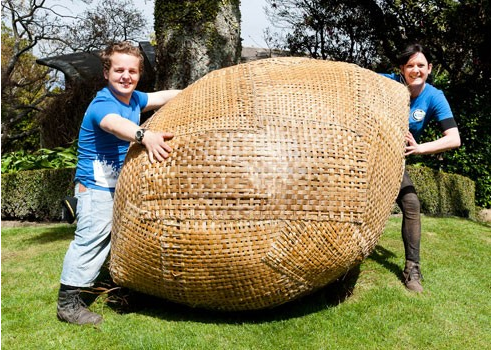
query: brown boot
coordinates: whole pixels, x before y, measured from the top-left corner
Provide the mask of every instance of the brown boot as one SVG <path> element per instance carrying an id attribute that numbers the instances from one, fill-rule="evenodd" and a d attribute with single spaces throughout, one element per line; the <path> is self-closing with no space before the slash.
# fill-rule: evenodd
<path id="1" fill-rule="evenodd" d="M 403 272 L 404 279 L 404 283 L 406 287 L 410 291 L 419 293 L 423 292 L 423 288 L 421 284 L 421 280 L 423 279 L 422 275 L 420 271 L 420 267 L 419 263 L 416 263 L 412 261 L 406 261 L 405 268 Z"/>
<path id="2" fill-rule="evenodd" d="M 102 322 L 102 317 L 98 314 L 94 313 L 87 309 L 86 305 L 80 297 L 81 289 L 65 290 L 60 289 L 58 298 L 57 313 L 58 320 L 80 325 L 87 324 L 98 324 Z"/>

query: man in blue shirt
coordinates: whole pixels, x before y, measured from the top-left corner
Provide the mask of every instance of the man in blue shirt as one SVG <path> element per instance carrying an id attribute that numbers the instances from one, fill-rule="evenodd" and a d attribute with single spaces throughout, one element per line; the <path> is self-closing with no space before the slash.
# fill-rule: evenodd
<path id="1" fill-rule="evenodd" d="M 180 90 L 165 90 L 152 93 L 145 93 L 135 90 L 143 71 L 143 58 L 139 49 L 128 42 L 121 42 L 108 47 L 102 54 L 103 72 L 108 85 L 100 91 L 90 104 L 84 116 L 79 134 L 78 153 L 78 161 L 75 177 L 75 195 L 77 199 L 77 227 L 74 240 L 70 244 L 64 260 L 57 306 L 57 315 L 60 320 L 76 324 L 99 324 L 103 317 L 90 311 L 80 297 L 81 288 L 91 287 L 99 274 L 101 268 L 110 250 L 110 235 L 112 222 L 113 200 L 116 183 L 128 149 L 131 142 L 138 142 L 146 148 L 151 163 L 156 161 L 161 162 L 168 158 L 172 150 L 167 141 L 173 138 L 173 134 L 167 132 L 146 130 L 139 127 L 141 113 L 161 107 L 178 94 Z"/>
<path id="2" fill-rule="evenodd" d="M 428 62 L 426 51 L 420 44 L 410 44 L 401 54 L 398 59 L 400 74 L 386 74 L 385 76 L 405 84 L 409 88 L 410 98 L 409 132 L 406 137 L 405 155 L 420 154 L 433 154 L 459 147 L 461 143 L 459 132 L 448 102 L 442 92 L 426 82 L 432 68 L 432 64 Z M 420 241 L 421 237 L 420 204 L 413 184 L 407 172 L 405 172 L 398 197 L 397 202 L 403 213 L 402 234 L 405 250 L 406 262 L 403 274 L 406 287 L 411 291 L 422 292 L 420 262 Z M 442 131 L 442 137 L 430 142 L 419 144 L 419 139 L 430 120 L 436 120 Z"/>

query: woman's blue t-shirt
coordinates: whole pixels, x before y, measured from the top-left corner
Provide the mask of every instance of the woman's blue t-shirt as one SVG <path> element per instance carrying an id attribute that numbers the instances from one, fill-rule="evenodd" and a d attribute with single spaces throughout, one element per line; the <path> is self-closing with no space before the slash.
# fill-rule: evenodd
<path id="1" fill-rule="evenodd" d="M 438 122 L 454 117 L 449 104 L 442 91 L 425 82 L 425 88 L 416 98 L 412 98 L 410 101 L 409 129 L 417 142 L 430 120 L 434 119 Z M 382 75 L 402 83 L 402 76 L 394 73 L 392 74 L 382 74 Z"/>
<path id="2" fill-rule="evenodd" d="M 134 91 L 131 97 L 130 104 L 123 103 L 115 97 L 107 87 L 105 87 L 97 93 L 96 97 L 92 101 L 87 109 L 83 119 L 79 134 L 78 147 L 78 160 L 75 177 L 75 181 L 81 183 L 85 186 L 90 188 L 109 191 L 114 191 L 117 179 L 124 161 L 129 146 L 129 142 L 118 138 L 112 134 L 105 131 L 100 127 L 101 120 L 108 114 L 117 114 L 137 124 L 140 124 L 140 112 L 147 105 L 148 99 L 147 94 L 139 91 Z"/>

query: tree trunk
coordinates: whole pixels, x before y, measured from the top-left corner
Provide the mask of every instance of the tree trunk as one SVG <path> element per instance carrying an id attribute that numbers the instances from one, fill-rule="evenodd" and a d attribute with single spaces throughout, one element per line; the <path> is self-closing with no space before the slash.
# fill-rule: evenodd
<path id="1" fill-rule="evenodd" d="M 155 28 L 157 45 L 156 52 L 157 71 L 156 76 L 156 89 L 184 88 L 211 71 L 240 63 L 241 56 L 240 19 L 239 0 L 155 0 Z"/>

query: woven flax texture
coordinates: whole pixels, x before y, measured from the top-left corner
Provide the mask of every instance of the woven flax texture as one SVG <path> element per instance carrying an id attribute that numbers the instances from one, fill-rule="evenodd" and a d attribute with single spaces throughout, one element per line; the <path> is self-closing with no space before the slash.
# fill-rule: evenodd
<path id="1" fill-rule="evenodd" d="M 170 143 L 174 150 L 167 162 L 150 164 L 143 146 L 135 144 L 131 146 L 117 185 L 115 199 L 110 271 L 115 283 L 146 293 L 189 305 L 222 310 L 250 310 L 275 306 L 309 293 L 334 281 L 369 255 L 376 245 L 397 195 L 404 168 L 404 136 L 408 128 L 409 94 L 405 87 L 375 73 L 351 64 L 300 58 L 277 58 L 262 60 L 214 71 L 197 81 L 157 112 L 146 124 L 148 129 L 170 131 L 176 135 Z"/>

